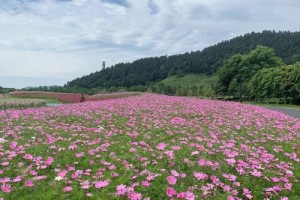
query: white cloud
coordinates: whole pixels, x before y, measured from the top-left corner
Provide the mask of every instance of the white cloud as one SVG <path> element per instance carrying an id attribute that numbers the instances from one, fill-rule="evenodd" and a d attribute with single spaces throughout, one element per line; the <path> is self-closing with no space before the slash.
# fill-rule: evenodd
<path id="1" fill-rule="evenodd" d="M 198 50 L 226 39 L 253 31 L 261 31 L 266 29 L 299 31 L 298 23 L 300 2 L 296 0 L 288 0 L 284 1 L 278 0 L 247 0 L 243 1 L 237 0 L 228 1 L 222 0 L 87 0 L 2 0 L 0 7 L 0 68 L 1 72 L 0 79 L 0 85 L 13 87 L 18 85 L 16 81 L 8 83 L 6 78 L 21 77 L 30 77 L 34 78 L 30 85 L 36 86 L 42 83 L 38 77 L 49 77 L 49 85 L 61 84 L 62 80 L 68 81 L 72 79 L 98 70 L 104 60 L 110 65 L 120 62 L 127 62 L 143 57 L 175 54 Z M 53 79 L 59 77 L 60 81 Z"/>

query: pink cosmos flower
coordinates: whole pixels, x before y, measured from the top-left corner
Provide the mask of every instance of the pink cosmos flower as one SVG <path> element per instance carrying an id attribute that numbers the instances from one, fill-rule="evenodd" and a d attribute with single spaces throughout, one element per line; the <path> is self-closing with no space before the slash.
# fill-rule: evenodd
<path id="1" fill-rule="evenodd" d="M 179 173 L 175 170 L 171 170 L 171 174 L 176 177 L 180 176 L 179 175 Z"/>
<path id="2" fill-rule="evenodd" d="M 251 175 L 257 177 L 261 177 L 262 173 L 256 169 L 255 168 L 253 172 L 251 172 Z"/>
<path id="3" fill-rule="evenodd" d="M 171 185 L 175 185 L 177 181 L 176 177 L 172 176 L 168 176 L 167 179 L 168 183 Z"/>
<path id="4" fill-rule="evenodd" d="M 206 160 L 202 158 L 201 157 L 198 161 L 199 166 L 204 166 L 206 164 Z"/>
<path id="5" fill-rule="evenodd" d="M 4 166 L 8 166 L 9 164 L 9 162 L 2 162 L 1 165 Z"/>
<path id="6" fill-rule="evenodd" d="M 53 163 L 54 159 L 52 157 L 48 157 L 46 161 L 45 162 L 46 165 L 51 165 Z"/>
<path id="7" fill-rule="evenodd" d="M 162 150 L 164 150 L 166 148 L 166 144 L 164 143 L 160 143 L 157 145 L 157 149 Z"/>
<path id="8" fill-rule="evenodd" d="M 34 185 L 33 181 L 29 180 L 26 180 L 24 184 L 26 188 L 27 187 L 33 187 Z"/>
<path id="9" fill-rule="evenodd" d="M 109 183 L 106 179 L 105 181 L 96 181 L 94 184 L 95 188 L 103 188 L 109 185 Z"/>
<path id="10" fill-rule="evenodd" d="M 57 175 L 57 176 L 64 177 L 65 177 L 68 172 L 67 170 L 64 170 L 60 171 Z"/>
<path id="11" fill-rule="evenodd" d="M 118 185 L 117 187 L 117 191 L 116 194 L 120 196 L 122 196 L 126 194 L 127 190 L 126 185 L 120 184 L 122 185 Z"/>
<path id="12" fill-rule="evenodd" d="M 230 159 L 226 159 L 227 164 L 231 166 L 235 166 L 234 165 L 236 162 L 237 161 L 233 158 L 228 158 Z"/>
<path id="13" fill-rule="evenodd" d="M 128 198 L 131 200 L 141 200 L 142 198 L 142 194 L 138 193 L 137 193 L 133 191 L 134 192 L 130 192 L 128 195 Z"/>
<path id="14" fill-rule="evenodd" d="M 14 177 L 13 182 L 19 182 L 23 179 L 21 178 L 23 177 L 19 176 L 15 178 Z"/>
<path id="15" fill-rule="evenodd" d="M 33 170 L 32 170 L 28 172 L 31 173 L 29 174 L 33 176 L 37 175 L 37 172 Z"/>
<path id="16" fill-rule="evenodd" d="M 68 192 L 72 191 L 73 188 L 71 186 L 67 186 L 65 187 L 64 188 L 64 192 Z"/>
<path id="17" fill-rule="evenodd" d="M 199 172 L 194 172 L 193 174 L 196 179 L 199 180 L 203 180 L 208 178 L 208 175 L 202 172 L 198 173 Z"/>
<path id="18" fill-rule="evenodd" d="M 170 198 L 178 194 L 176 193 L 178 192 L 174 191 L 176 190 L 171 187 L 168 187 L 166 191 L 167 196 Z"/>
<path id="19" fill-rule="evenodd" d="M 84 152 L 80 152 L 82 153 L 76 153 L 75 156 L 77 158 L 79 158 L 84 156 Z"/>
<path id="20" fill-rule="evenodd" d="M 1 189 L 4 193 L 10 193 L 12 189 L 11 190 L 11 185 L 7 184 L 3 183 L 5 184 L 2 184 Z"/>
<path id="21" fill-rule="evenodd" d="M 280 181 L 280 179 L 276 177 L 273 177 L 271 178 L 274 183 L 276 183 Z"/>
<path id="22" fill-rule="evenodd" d="M 146 187 L 150 187 L 151 185 L 148 181 L 144 181 L 143 180 L 142 185 Z"/>
<path id="23" fill-rule="evenodd" d="M 18 143 L 19 142 L 13 141 L 10 143 L 10 148 L 13 149 L 15 149 L 17 147 Z"/>
<path id="24" fill-rule="evenodd" d="M 181 173 L 180 176 L 180 178 L 185 178 L 186 176 L 186 174 L 185 173 Z"/>
<path id="25" fill-rule="evenodd" d="M 281 197 L 280 200 L 288 200 L 290 198 L 286 197 Z"/>

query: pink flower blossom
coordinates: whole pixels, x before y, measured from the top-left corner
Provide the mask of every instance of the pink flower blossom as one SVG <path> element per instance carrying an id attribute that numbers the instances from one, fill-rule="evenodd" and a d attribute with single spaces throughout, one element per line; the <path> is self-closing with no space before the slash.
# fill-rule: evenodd
<path id="1" fill-rule="evenodd" d="M 127 191 L 126 187 L 127 186 L 122 184 L 117 186 L 117 190 L 116 194 L 120 196 L 121 196 L 125 195 Z"/>
<path id="2" fill-rule="evenodd" d="M 11 186 L 11 185 L 4 183 L 3 185 L 2 183 L 1 190 L 5 193 L 10 193 L 12 191 Z"/>
<path id="3" fill-rule="evenodd" d="M 177 180 L 175 176 L 169 176 L 168 175 L 167 180 L 170 185 L 175 185 L 177 181 Z"/>
<path id="4" fill-rule="evenodd" d="M 25 186 L 26 187 L 33 187 L 34 185 L 34 184 L 31 180 L 27 180 L 27 182 L 26 180 L 24 184 Z"/>
<path id="5" fill-rule="evenodd" d="M 157 149 L 161 150 L 165 150 L 166 146 L 166 144 L 164 143 L 160 143 L 157 145 Z"/>
<path id="6" fill-rule="evenodd" d="M 133 190 L 132 192 L 131 192 L 128 194 L 128 198 L 131 200 L 141 200 L 142 198 L 142 194 L 134 192 Z"/>
<path id="7" fill-rule="evenodd" d="M 167 196 L 171 198 L 172 197 L 178 194 L 176 193 L 178 192 L 174 191 L 176 190 L 171 187 L 168 187 L 166 192 Z"/>
<path id="8" fill-rule="evenodd" d="M 208 178 L 208 175 L 202 172 L 198 173 L 200 172 L 194 172 L 193 174 L 196 179 L 199 180 L 204 180 Z"/>
<path id="9" fill-rule="evenodd" d="M 105 181 L 96 181 L 94 184 L 95 188 L 103 188 L 109 185 L 109 183 L 106 179 Z"/>
<path id="10" fill-rule="evenodd" d="M 46 165 L 51 165 L 53 163 L 54 159 L 52 157 L 48 157 L 46 161 L 45 162 Z"/>
<path id="11" fill-rule="evenodd" d="M 64 186 L 64 192 L 69 192 L 73 190 L 74 189 L 70 186 L 66 186 L 65 188 Z"/>

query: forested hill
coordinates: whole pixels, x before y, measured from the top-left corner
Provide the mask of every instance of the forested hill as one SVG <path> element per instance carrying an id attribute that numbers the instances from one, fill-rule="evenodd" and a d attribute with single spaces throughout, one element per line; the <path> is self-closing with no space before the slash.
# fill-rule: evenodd
<path id="1" fill-rule="evenodd" d="M 131 63 L 121 63 L 94 73 L 78 78 L 67 83 L 66 86 L 74 87 L 91 88 L 101 87 L 102 88 L 108 88 L 112 86 L 119 87 L 129 87 L 139 85 L 144 85 L 150 82 L 156 82 L 165 78 L 169 75 L 195 73 L 214 74 L 223 63 L 223 60 L 235 54 L 239 53 L 243 54 L 253 49 L 258 45 L 263 45 L 274 49 L 277 56 L 281 57 L 284 63 L 290 64 L 300 60 L 300 32 L 286 32 L 264 31 L 260 33 L 254 33 L 254 32 L 237 37 L 230 40 L 223 41 L 215 45 L 206 48 L 201 51 L 192 52 L 178 55 L 144 58 L 135 61 Z"/>

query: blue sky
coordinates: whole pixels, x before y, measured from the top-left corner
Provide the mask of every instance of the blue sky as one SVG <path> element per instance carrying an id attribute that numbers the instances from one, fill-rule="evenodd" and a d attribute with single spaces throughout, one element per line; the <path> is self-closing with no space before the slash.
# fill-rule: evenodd
<path id="1" fill-rule="evenodd" d="M 63 85 L 68 81 L 101 69 L 102 61 L 106 61 L 107 67 L 120 62 L 130 62 L 143 57 L 177 54 L 201 49 L 219 42 L 251 31 L 274 30 L 282 30 L 299 31 L 300 1 L 296 0 L 196 0 L 0 0 L 0 86 L 21 88 L 28 86 L 51 85 Z"/>

